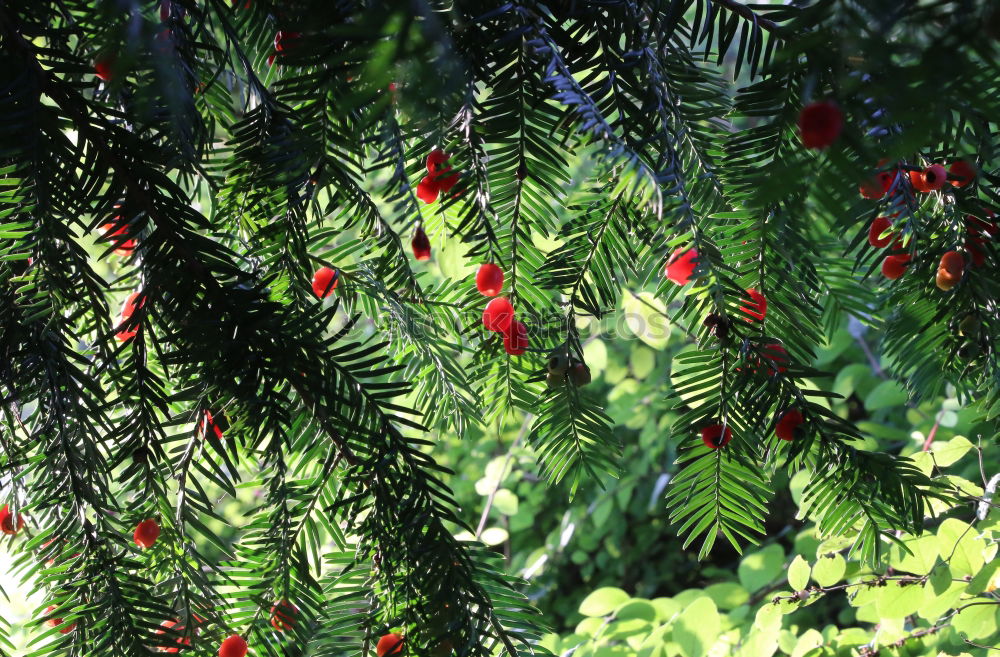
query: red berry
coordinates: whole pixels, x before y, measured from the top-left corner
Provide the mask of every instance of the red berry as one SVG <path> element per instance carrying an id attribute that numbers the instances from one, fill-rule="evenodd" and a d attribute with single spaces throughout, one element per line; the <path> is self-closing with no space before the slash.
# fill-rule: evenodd
<path id="1" fill-rule="evenodd" d="M 244 657 L 248 651 L 248 644 L 240 635 L 231 635 L 223 641 L 218 651 L 219 657 Z"/>
<path id="2" fill-rule="evenodd" d="M 140 299 L 140 293 L 136 292 L 129 295 L 124 303 L 118 319 L 118 325 L 123 326 L 128 323 L 137 308 L 142 307 L 144 303 L 144 298 Z M 128 341 L 137 335 L 138 331 L 138 327 L 129 329 L 124 327 L 116 333 L 116 339 L 122 342 Z"/>
<path id="3" fill-rule="evenodd" d="M 160 534 L 160 528 L 157 522 L 152 519 L 146 519 L 138 524 L 134 532 L 134 540 L 137 546 L 144 549 L 148 548 L 154 545 Z"/>
<path id="4" fill-rule="evenodd" d="M 312 289 L 318 298 L 324 298 L 330 295 L 336 288 L 339 282 L 339 275 L 337 271 L 329 267 L 323 266 L 316 270 L 312 279 Z"/>
<path id="5" fill-rule="evenodd" d="M 286 600 L 280 600 L 273 605 L 271 609 L 271 625 L 278 631 L 284 631 L 293 628 L 297 621 L 299 610 L 295 605 Z"/>
<path id="6" fill-rule="evenodd" d="M 570 369 L 569 376 L 573 384 L 578 387 L 589 384 L 592 380 L 592 376 L 588 366 L 583 363 L 577 363 Z"/>
<path id="7" fill-rule="evenodd" d="M 914 191 L 924 193 L 931 191 L 924 178 L 924 171 L 911 171 L 908 172 L 910 181 Z"/>
<path id="8" fill-rule="evenodd" d="M 935 282 L 937 287 L 943 291 L 949 291 L 957 284 L 957 280 L 950 277 L 944 270 L 939 268 L 936 274 Z"/>
<path id="9" fill-rule="evenodd" d="M 965 242 L 965 248 L 969 254 L 973 265 L 977 267 L 982 267 L 985 263 L 987 252 L 982 247 L 983 241 L 972 238 L 968 238 Z"/>
<path id="10" fill-rule="evenodd" d="M 301 33 L 295 32 L 288 32 L 278 31 L 275 36 L 274 41 L 274 50 L 279 53 L 290 50 L 295 46 L 297 40 L 302 36 Z"/>
<path id="11" fill-rule="evenodd" d="M 895 172 L 880 172 L 877 177 L 881 185 L 883 193 L 888 193 L 890 189 L 891 189 L 896 177 Z"/>
<path id="12" fill-rule="evenodd" d="M 798 428 L 804 421 L 802 414 L 796 409 L 791 409 L 784 412 L 775 427 L 775 434 L 780 440 L 790 441 L 794 439 Z"/>
<path id="13" fill-rule="evenodd" d="M 965 265 L 964 259 L 961 254 L 956 251 L 952 250 L 943 254 L 938 268 L 945 270 L 949 276 L 959 279 L 964 271 Z"/>
<path id="14" fill-rule="evenodd" d="M 665 266 L 664 274 L 667 279 L 678 285 L 682 286 L 688 283 L 692 278 L 693 273 L 698 263 L 698 254 L 696 249 L 692 248 L 686 250 L 679 248 L 672 253 Z"/>
<path id="15" fill-rule="evenodd" d="M 908 264 L 911 258 L 910 254 L 902 254 L 900 255 L 889 255 L 883 261 L 881 268 L 883 276 L 891 280 L 895 280 L 901 277 L 905 272 L 908 267 Z"/>
<path id="16" fill-rule="evenodd" d="M 61 618 L 50 618 L 45 623 L 54 628 L 63 624 L 64 620 Z M 76 627 L 76 623 L 71 623 L 58 631 L 63 634 L 67 634 L 73 631 Z M 50 615 L 57 610 L 57 606 L 49 606 L 46 610 L 46 615 Z"/>
<path id="17" fill-rule="evenodd" d="M 197 435 L 200 439 L 206 437 L 206 428 L 211 427 L 217 439 L 221 440 L 223 437 L 223 431 L 214 420 L 212 413 L 208 410 L 205 410 L 202 419 L 198 424 Z"/>
<path id="18" fill-rule="evenodd" d="M 418 226 L 412 239 L 411 244 L 415 259 L 419 261 L 425 261 L 431 259 L 431 245 L 428 237 L 422 227 Z"/>
<path id="19" fill-rule="evenodd" d="M 836 141 L 843 128 L 843 115 L 836 103 L 825 101 L 812 103 L 806 106 L 801 110 L 798 122 L 799 130 L 803 145 L 811 149 L 822 149 L 828 147 Z"/>
<path id="20" fill-rule="evenodd" d="M 94 63 L 95 73 L 102 81 L 109 82 L 112 78 L 112 69 L 114 61 L 114 58 L 109 56 L 101 56 L 96 59 Z"/>
<path id="21" fill-rule="evenodd" d="M 947 180 L 947 173 L 942 165 L 938 164 L 934 164 L 924 170 L 922 176 L 924 183 L 924 187 L 929 191 L 933 191 L 941 189 Z"/>
<path id="22" fill-rule="evenodd" d="M 483 313 L 483 325 L 488 331 L 499 332 L 504 332 L 514 316 L 514 310 L 508 299 L 504 297 L 496 297 L 489 302 L 486 306 Z"/>
<path id="23" fill-rule="evenodd" d="M 747 322 L 760 321 L 764 320 L 767 310 L 767 302 L 764 296 L 755 289 L 753 288 L 746 290 L 748 297 L 754 301 L 740 308 L 741 311 L 749 317 L 744 318 Z"/>
<path id="24" fill-rule="evenodd" d="M 476 285 L 478 290 L 482 295 L 490 297 L 499 294 L 502 290 L 504 279 L 503 271 L 497 265 L 490 263 L 484 263 L 479 268 L 476 275 Z"/>
<path id="25" fill-rule="evenodd" d="M 988 221 L 994 217 L 993 212 L 987 211 L 988 219 L 981 219 L 972 215 L 966 215 L 966 227 L 967 233 L 978 238 L 987 239 L 992 239 L 1000 232 L 1000 228 L 996 222 Z"/>
<path id="26" fill-rule="evenodd" d="M 449 155 L 441 149 L 434 149 L 427 155 L 426 163 L 427 171 L 431 174 L 437 174 L 450 169 L 450 167 L 446 167 L 444 166 L 449 158 Z"/>
<path id="27" fill-rule="evenodd" d="M 883 248 L 887 246 L 894 237 L 890 234 L 881 237 L 888 229 L 892 227 L 892 223 L 888 217 L 880 216 L 875 219 L 870 227 L 868 235 L 868 240 L 870 245 L 876 248 Z"/>
<path id="28" fill-rule="evenodd" d="M 503 338 L 504 348 L 507 354 L 512 355 L 520 355 L 524 353 L 528 346 L 528 332 L 525 324 L 517 320 L 512 318 L 507 326 L 506 330 L 502 332 Z"/>
<path id="29" fill-rule="evenodd" d="M 947 252 L 942 256 L 936 276 L 936 286 L 945 291 L 949 290 L 955 286 L 961 279 L 965 268 L 965 262 L 963 256 L 956 251 L 952 250 Z"/>
<path id="30" fill-rule="evenodd" d="M 448 194 L 458 181 L 460 176 L 457 172 L 449 176 L 445 176 L 444 174 L 439 175 L 437 181 L 438 189 L 441 194 Z"/>
<path id="31" fill-rule="evenodd" d="M 15 520 L 6 503 L 0 510 L 0 529 L 4 534 L 15 535 L 23 528 L 25 523 L 21 514 L 17 514 L 15 528 Z"/>
<path id="32" fill-rule="evenodd" d="M 877 200 L 883 197 L 891 187 L 894 177 L 893 173 L 885 172 L 881 172 L 874 176 L 863 181 L 859 186 L 859 192 L 862 197 L 872 200 Z"/>
<path id="33" fill-rule="evenodd" d="M 421 200 L 428 204 L 435 202 L 438 197 L 440 189 L 440 183 L 431 175 L 426 175 L 417 186 L 417 197 Z"/>
<path id="34" fill-rule="evenodd" d="M 949 170 L 951 179 L 950 182 L 954 187 L 962 188 L 970 184 L 976 178 L 976 171 L 975 167 L 965 160 L 957 160 L 950 165 Z"/>
<path id="35" fill-rule="evenodd" d="M 704 444 L 711 449 L 717 449 L 723 447 L 731 441 L 732 437 L 731 429 L 727 426 L 723 429 L 723 425 L 716 424 L 701 428 L 701 437 Z"/>
<path id="36" fill-rule="evenodd" d="M 165 634 L 168 630 L 172 630 L 171 634 L 183 634 L 185 631 L 185 626 L 180 624 L 179 619 L 165 621 L 160 625 L 161 629 L 155 631 L 154 635 L 160 635 Z M 183 647 L 192 645 L 190 637 L 181 636 L 175 639 L 176 647 L 167 647 L 161 646 L 157 648 L 157 652 L 172 653 L 179 653 Z M 201 620 L 196 616 L 195 617 L 196 622 Z"/>
<path id="37" fill-rule="evenodd" d="M 42 552 L 51 545 L 57 540 L 53 538 L 46 541 L 41 547 Z M 46 565 L 51 568 L 56 562 L 56 558 L 51 558 L 46 561 Z"/>
<path id="38" fill-rule="evenodd" d="M 404 637 L 397 633 L 390 633 L 381 637 L 377 643 L 376 648 L 377 657 L 384 657 L 401 653 L 403 648 L 404 641 Z"/>
<path id="39" fill-rule="evenodd" d="M 101 228 L 104 234 L 103 238 L 116 244 L 114 253 L 122 257 L 126 257 L 130 256 L 136 245 L 135 239 L 128 239 L 123 241 L 118 238 L 127 236 L 127 226 L 122 226 L 116 229 L 114 223 L 105 223 Z M 114 217 L 115 221 L 120 221 L 121 217 Z"/>

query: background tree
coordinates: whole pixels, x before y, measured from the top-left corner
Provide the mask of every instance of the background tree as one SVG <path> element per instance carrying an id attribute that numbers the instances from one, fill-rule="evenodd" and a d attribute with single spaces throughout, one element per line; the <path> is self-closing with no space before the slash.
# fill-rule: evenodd
<path id="1" fill-rule="evenodd" d="M 790 475 L 800 476 L 801 506 L 822 537 L 850 537 L 850 558 L 872 573 L 928 519 L 976 493 L 907 456 L 907 445 L 873 442 L 822 379 L 823 353 L 845 330 L 877 330 L 886 370 L 913 406 L 946 395 L 982 421 L 967 428 L 993 441 L 998 407 L 996 234 L 997 10 L 974 2 L 819 2 L 769 7 L 720 0 L 679 2 L 423 3 L 6 0 L 0 3 L 2 210 L 0 265 L 5 519 L 19 567 L 47 599 L 37 621 L 58 620 L 32 654 L 132 655 L 160 648 L 241 657 L 243 639 L 257 655 L 378 652 L 379 637 L 399 630 L 406 651 L 464 655 L 545 651 L 544 626 L 497 553 L 469 539 L 480 529 L 445 484 L 439 443 L 488 431 L 527 449 L 541 477 L 572 498 L 612 484 L 637 437 L 622 429 L 636 412 L 590 381 L 587 328 L 615 322 L 617 310 L 684 335 L 692 345 L 672 357 L 668 385 L 635 399 L 664 419 L 655 436 L 680 466 L 665 492 L 671 527 L 704 557 L 763 539 L 769 510 Z M 475 280 L 480 263 L 497 265 L 515 320 L 483 313 L 494 289 Z M 218 505 L 247 489 L 260 493 L 237 531 Z M 635 329 L 661 350 L 668 337 Z"/>

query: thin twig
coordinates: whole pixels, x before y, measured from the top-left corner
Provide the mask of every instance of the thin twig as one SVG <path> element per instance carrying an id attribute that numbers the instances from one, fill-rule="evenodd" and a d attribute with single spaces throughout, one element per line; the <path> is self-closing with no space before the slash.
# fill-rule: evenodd
<path id="1" fill-rule="evenodd" d="M 505 472 L 513 456 L 513 452 L 525 436 L 530 423 L 534 416 L 529 412 L 525 417 L 517 437 L 508 450 L 507 454 L 496 483 L 488 498 L 486 505 L 483 511 L 474 536 L 478 539 L 484 529 L 490 511 L 494 502 L 495 496 L 502 484 Z"/>

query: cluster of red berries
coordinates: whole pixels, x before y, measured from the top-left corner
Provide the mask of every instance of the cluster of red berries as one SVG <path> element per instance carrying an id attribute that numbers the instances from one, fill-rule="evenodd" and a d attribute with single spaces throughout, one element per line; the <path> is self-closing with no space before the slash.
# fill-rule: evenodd
<path id="1" fill-rule="evenodd" d="M 804 418 L 799 410 L 793 408 L 784 411 L 775 425 L 775 436 L 781 440 L 792 441 L 801 434 L 801 426 L 804 422 Z M 720 449 L 729 443 L 732 439 L 731 427 L 720 424 L 713 424 L 703 427 L 700 431 L 701 439 L 704 445 L 711 449 Z"/>
<path id="2" fill-rule="evenodd" d="M 957 188 L 965 187 L 973 182 L 977 174 L 975 167 L 964 160 L 955 160 L 947 169 L 941 164 L 935 163 L 923 169 L 905 169 L 897 167 L 893 170 L 881 172 L 859 184 L 859 194 L 868 200 L 878 200 L 898 189 L 901 180 L 907 180 L 915 192 L 928 193 L 942 189 L 948 183 Z M 884 258 L 881 267 L 882 275 L 891 280 L 896 280 L 905 274 L 913 257 L 912 250 L 907 251 L 902 238 L 894 234 L 892 219 L 898 216 L 898 212 L 891 217 L 880 216 L 873 220 L 868 232 L 868 242 L 872 247 L 880 249 L 889 247 L 892 252 Z M 971 216 L 966 219 L 968 236 L 965 243 L 965 248 L 974 265 L 981 266 L 985 261 L 986 254 L 981 245 L 995 233 L 995 223 L 990 231 L 990 223 Z M 966 268 L 965 259 L 958 251 L 949 251 L 942 257 L 935 283 L 941 290 L 949 290 L 959 282 Z M 878 164 L 884 166 L 885 160 Z"/>
<path id="3" fill-rule="evenodd" d="M 859 194 L 864 198 L 871 200 L 878 200 L 882 198 L 892 190 L 897 178 L 897 174 L 902 173 L 909 182 L 914 191 L 921 193 L 928 193 L 942 189 L 946 183 L 950 183 L 953 187 L 962 188 L 972 183 L 976 176 L 976 169 L 965 160 L 957 160 L 952 163 L 947 171 L 942 164 L 933 164 L 923 169 L 897 169 L 880 172 L 860 183 L 859 188 Z M 886 161 L 882 161 L 878 166 L 884 166 Z"/>
<path id="4" fill-rule="evenodd" d="M 426 166 L 428 173 L 420 182 L 417 187 L 417 197 L 428 204 L 435 202 L 440 194 L 448 194 L 457 182 L 460 174 L 456 172 L 449 175 L 453 168 L 447 165 L 449 155 L 440 149 L 434 149 L 427 155 Z"/>
<path id="5" fill-rule="evenodd" d="M 142 548 L 151 547 L 160 535 L 160 527 L 155 520 L 149 519 L 139 523 L 133 536 L 137 545 Z M 247 653 L 247 642 L 241 637 L 234 634 L 226 639 L 219 648 L 219 657 L 244 657 Z M 6 504 L 0 510 L 0 528 L 6 534 L 14 535 L 24 527 L 24 520 L 19 513 L 15 519 Z M 61 634 L 68 634 L 76 628 L 76 623 L 67 623 L 61 618 L 53 615 L 59 608 L 51 604 L 45 611 L 45 616 L 52 616 L 44 621 L 48 626 L 59 629 Z M 165 630 L 175 626 L 178 621 L 166 621 L 156 633 L 163 634 Z M 287 606 L 280 618 L 280 622 L 285 625 L 288 621 Z M 180 647 L 175 648 L 161 648 L 160 652 L 176 653 L 180 651 Z M 177 639 L 181 646 L 190 645 L 190 639 Z M 271 609 L 272 616 L 275 616 L 277 605 Z M 50 558 L 47 566 L 51 567 L 55 560 Z M 44 547 L 50 545 L 55 539 L 45 542 Z M 275 625 L 276 629 L 284 629 Z M 195 616 L 195 620 L 202 620 Z"/>
<path id="6" fill-rule="evenodd" d="M 913 254 L 905 250 L 903 239 L 893 234 L 892 229 L 893 225 L 889 217 L 879 216 L 874 220 L 869 228 L 868 241 L 871 246 L 881 249 L 889 246 L 891 252 L 882 262 L 881 269 L 883 276 L 891 280 L 895 280 L 901 277 L 909 266 Z"/>
<path id="7" fill-rule="evenodd" d="M 513 306 L 506 297 L 494 297 L 485 307 L 482 318 L 483 326 L 489 331 L 502 333 L 505 352 L 511 355 L 522 355 L 528 348 L 528 335 L 526 325 L 515 318 Z M 503 273 L 498 266 L 491 263 L 485 263 L 480 266 L 476 276 L 477 289 L 485 296 L 493 296 L 502 292 L 503 280 Z"/>
<path id="8" fill-rule="evenodd" d="M 295 605 L 286 600 L 280 600 L 271 607 L 271 624 L 277 631 L 284 631 L 293 627 L 297 621 L 299 610 Z M 143 549 L 148 549 L 155 544 L 160 535 L 161 531 L 159 524 L 153 519 L 146 519 L 139 523 L 135 529 L 133 538 L 137 546 Z M 234 634 L 226 638 L 220 646 L 218 653 L 220 657 L 244 657 L 248 650 L 248 645 L 244 638 Z M 163 634 L 172 628 L 179 632 L 184 631 L 184 626 L 179 626 L 179 619 L 164 621 L 156 634 Z M 176 640 L 178 647 L 160 648 L 159 652 L 174 653 L 180 652 L 181 648 L 190 645 L 190 638 L 183 637 Z M 206 419 L 210 422 L 212 417 L 206 410 Z M 216 427 L 217 435 L 221 436 L 221 431 Z M 196 622 L 201 622 L 201 618 L 195 617 Z"/>

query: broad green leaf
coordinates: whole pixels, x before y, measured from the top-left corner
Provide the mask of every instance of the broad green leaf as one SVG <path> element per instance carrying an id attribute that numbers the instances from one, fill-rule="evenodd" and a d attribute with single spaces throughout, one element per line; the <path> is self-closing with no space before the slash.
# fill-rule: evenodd
<path id="1" fill-rule="evenodd" d="M 961 520 L 949 518 L 942 522 L 937 532 L 939 554 L 944 561 L 949 562 L 950 569 L 955 577 L 972 576 L 976 574 L 985 562 L 984 552 L 987 548 L 985 541 L 977 537 L 977 530 Z"/>
<path id="2" fill-rule="evenodd" d="M 899 406 L 907 402 L 908 396 L 906 392 L 900 384 L 893 380 L 886 380 L 876 386 L 868 395 L 865 399 L 865 406 L 868 411 L 871 411 Z"/>
<path id="3" fill-rule="evenodd" d="M 632 349 L 629 359 L 633 374 L 636 379 L 643 380 L 652 372 L 656 364 L 655 352 L 647 347 L 639 345 Z"/>
<path id="4" fill-rule="evenodd" d="M 589 594 L 580 604 L 579 611 L 582 615 L 587 616 L 596 617 L 605 616 L 611 613 L 621 605 L 630 599 L 629 595 L 624 591 L 618 588 L 612 587 L 602 587 Z"/>
<path id="5" fill-rule="evenodd" d="M 598 617 L 586 617 L 576 627 L 574 631 L 575 633 L 585 637 L 593 637 L 604 628 L 606 624 L 602 618 Z"/>
<path id="6" fill-rule="evenodd" d="M 952 582 L 948 588 L 941 593 L 934 595 L 927 595 L 925 603 L 916 613 L 921 617 L 931 622 L 935 622 L 955 606 L 963 593 L 967 587 L 966 582 Z"/>
<path id="7" fill-rule="evenodd" d="M 762 629 L 754 627 L 741 645 L 738 653 L 738 657 L 769 657 L 777 651 L 778 647 L 778 629 Z"/>
<path id="8" fill-rule="evenodd" d="M 935 463 L 940 467 L 946 467 L 951 465 L 958 461 L 974 447 L 968 439 L 963 436 L 957 436 L 946 442 L 935 441 L 931 446 L 931 451 L 934 457 Z"/>
<path id="9" fill-rule="evenodd" d="M 804 657 L 812 650 L 823 644 L 823 638 L 821 633 L 814 629 L 808 629 L 800 635 L 791 654 L 791 657 Z"/>
<path id="10" fill-rule="evenodd" d="M 998 569 L 1000 569 L 1000 560 L 992 559 L 973 577 L 968 586 L 968 592 L 971 594 L 977 594 L 985 592 L 991 592 L 997 588 L 996 584 L 998 579 Z"/>
<path id="11" fill-rule="evenodd" d="M 620 620 L 637 619 L 652 622 L 657 619 L 657 608 L 648 600 L 633 598 L 615 610 L 615 618 Z"/>
<path id="12" fill-rule="evenodd" d="M 898 581 L 887 581 L 884 586 L 879 587 L 875 602 L 880 618 L 903 618 L 917 611 L 923 604 L 925 597 L 925 590 L 923 584 L 902 583 Z"/>
<path id="13" fill-rule="evenodd" d="M 794 590 L 799 591 L 805 588 L 809 580 L 811 569 L 809 564 L 801 555 L 797 555 L 792 561 L 788 569 L 788 583 Z"/>
<path id="14" fill-rule="evenodd" d="M 998 612 L 1000 608 L 995 604 L 986 603 L 970 606 L 957 613 L 953 619 L 951 625 L 958 633 L 972 640 L 984 639 L 994 634 L 998 627 Z"/>
<path id="15" fill-rule="evenodd" d="M 583 349 L 585 362 L 590 369 L 593 377 L 595 377 L 599 374 L 604 371 L 607 366 L 607 347 L 604 341 L 599 339 L 595 339 L 588 342 Z"/>
<path id="16" fill-rule="evenodd" d="M 755 592 L 771 583 L 782 574 L 785 555 L 783 548 L 777 544 L 772 544 L 750 553 L 743 558 L 738 567 L 738 576 L 741 584 L 751 593 Z"/>
<path id="17" fill-rule="evenodd" d="M 673 639 L 680 645 L 682 656 L 687 657 L 706 657 L 710 648 L 718 636 L 720 628 L 720 619 L 714 602 L 709 597 L 703 597 L 696 600 L 682 612 L 679 618 L 675 621 L 672 632 Z"/>
<path id="18" fill-rule="evenodd" d="M 508 489 L 502 488 L 496 491 L 493 502 L 494 507 L 503 515 L 511 516 L 517 514 L 519 506 L 518 496 Z"/>
<path id="19" fill-rule="evenodd" d="M 668 622 L 681 611 L 682 607 L 672 598 L 660 597 L 662 598 L 654 598 L 651 602 L 656 610 L 658 621 L 664 623 Z"/>
<path id="20" fill-rule="evenodd" d="M 877 377 L 873 374 L 869 365 L 861 363 L 853 363 L 842 368 L 837 375 L 832 390 L 845 398 L 856 392 L 860 398 L 865 397 L 878 382 Z"/>
<path id="21" fill-rule="evenodd" d="M 833 553 L 818 558 L 812 568 L 812 577 L 820 586 L 825 587 L 833 586 L 842 580 L 846 571 L 846 562 L 842 555 L 838 553 Z"/>
<path id="22" fill-rule="evenodd" d="M 918 575 L 924 575 L 929 573 L 933 567 L 938 557 L 939 551 L 938 547 L 939 541 L 935 536 L 928 534 L 918 537 L 910 537 L 903 539 L 902 543 L 911 551 L 910 555 L 900 546 L 894 543 L 888 552 L 889 556 L 889 565 L 897 570 Z"/>
<path id="23" fill-rule="evenodd" d="M 756 613 L 754 619 L 754 626 L 758 628 L 769 628 L 777 632 L 780 628 L 782 624 L 783 614 L 777 605 L 768 603 L 761 606 Z"/>
<path id="24" fill-rule="evenodd" d="M 667 318 L 665 305 L 651 292 L 640 292 L 636 295 L 626 290 L 623 294 L 623 309 L 626 326 L 630 332 L 655 350 L 663 350 L 669 341 L 670 333 L 670 324 Z"/>
<path id="25" fill-rule="evenodd" d="M 724 610 L 730 610 L 746 603 L 749 599 L 749 593 L 744 587 L 737 583 L 733 582 L 723 582 L 710 585 L 705 588 L 705 592 L 715 603 L 718 608 Z"/>
<path id="26" fill-rule="evenodd" d="M 486 545 L 493 546 L 503 544 L 509 537 L 507 530 L 501 527 L 492 527 L 484 530 L 481 535 L 481 539 Z"/>
<path id="27" fill-rule="evenodd" d="M 652 627 L 649 621 L 639 618 L 628 618 L 630 619 L 619 620 L 609 623 L 603 633 L 603 637 L 610 639 L 620 639 L 640 635 L 646 635 L 651 631 Z"/>

